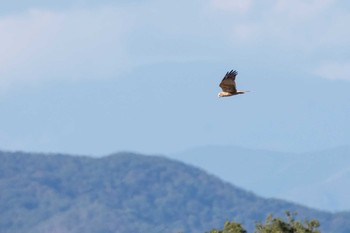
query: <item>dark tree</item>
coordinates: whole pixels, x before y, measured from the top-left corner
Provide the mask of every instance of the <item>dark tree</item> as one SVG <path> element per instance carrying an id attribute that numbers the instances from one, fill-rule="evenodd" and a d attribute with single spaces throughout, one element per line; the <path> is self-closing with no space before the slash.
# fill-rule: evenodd
<path id="1" fill-rule="evenodd" d="M 208 233 L 247 233 L 247 232 L 242 226 L 240 223 L 232 222 L 226 221 L 228 222 L 225 222 L 223 230 L 219 230 L 215 229 L 212 230 Z"/>
<path id="2" fill-rule="evenodd" d="M 260 223 L 256 225 L 255 233 L 319 233 L 321 232 L 317 229 L 320 225 L 320 223 L 316 220 L 309 221 L 307 220 L 306 219 L 304 223 L 295 220 L 295 214 L 291 214 L 290 212 L 286 212 L 287 220 L 288 221 L 283 221 L 282 219 L 278 218 L 274 218 L 272 215 L 268 216 L 264 224 Z"/>

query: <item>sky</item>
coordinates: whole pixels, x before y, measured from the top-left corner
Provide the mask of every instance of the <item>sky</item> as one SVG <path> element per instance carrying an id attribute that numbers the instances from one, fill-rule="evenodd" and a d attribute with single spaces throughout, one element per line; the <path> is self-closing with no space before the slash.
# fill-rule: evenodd
<path id="1" fill-rule="evenodd" d="M 132 151 L 146 153 L 168 154 L 194 147 L 210 145 L 232 145 L 288 152 L 300 152 L 317 150 L 350 144 L 350 106 L 350 46 L 350 3 L 342 0 L 266 0 L 216 0 L 170 1 L 150 0 L 116 1 L 108 0 L 96 1 L 88 0 L 56 1 L 32 0 L 1 1 L 0 9 L 0 150 L 79 154 L 99 156 L 121 151 Z M 219 83 L 226 72 L 232 69 L 238 70 L 237 83 L 238 89 L 251 90 L 248 94 L 227 98 L 218 98 Z"/>

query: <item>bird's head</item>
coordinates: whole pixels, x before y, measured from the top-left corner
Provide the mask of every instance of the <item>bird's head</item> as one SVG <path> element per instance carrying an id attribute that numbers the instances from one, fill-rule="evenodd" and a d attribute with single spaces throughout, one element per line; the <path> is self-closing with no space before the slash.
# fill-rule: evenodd
<path id="1" fill-rule="evenodd" d="M 218 97 L 222 97 L 222 93 L 220 93 L 222 92 L 218 93 Z"/>

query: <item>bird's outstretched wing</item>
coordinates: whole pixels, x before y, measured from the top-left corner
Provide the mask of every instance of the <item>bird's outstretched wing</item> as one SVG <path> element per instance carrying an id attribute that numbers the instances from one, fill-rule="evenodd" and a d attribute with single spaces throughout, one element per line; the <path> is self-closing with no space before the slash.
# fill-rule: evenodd
<path id="1" fill-rule="evenodd" d="M 235 93 L 237 92 L 235 80 L 237 73 L 237 71 L 230 70 L 232 71 L 228 72 L 227 72 L 220 84 L 219 86 L 220 86 L 223 92 Z"/>

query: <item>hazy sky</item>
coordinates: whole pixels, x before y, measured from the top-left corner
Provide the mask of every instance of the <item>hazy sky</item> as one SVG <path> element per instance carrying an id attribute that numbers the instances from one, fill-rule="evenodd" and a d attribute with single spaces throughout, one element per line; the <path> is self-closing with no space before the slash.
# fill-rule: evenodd
<path id="1" fill-rule="evenodd" d="M 94 1 L 83 0 L 63 1 L 26 0 L 0 1 L 0 149 L 97 155 L 103 155 L 122 150 L 128 150 L 149 153 L 169 153 L 203 145 L 230 145 L 286 151 L 306 151 L 350 144 L 350 54 L 350 2 L 341 0 L 192 0 L 166 1 L 154 0 L 114 1 L 110 0 Z M 250 90 L 249 94 L 223 99 L 217 99 L 218 85 L 225 72 L 231 69 L 238 69 L 238 88 Z"/>

